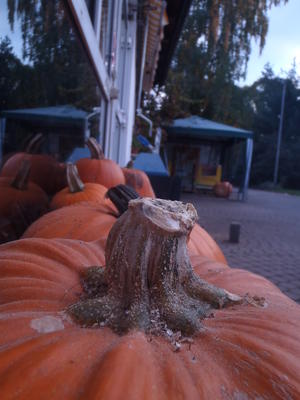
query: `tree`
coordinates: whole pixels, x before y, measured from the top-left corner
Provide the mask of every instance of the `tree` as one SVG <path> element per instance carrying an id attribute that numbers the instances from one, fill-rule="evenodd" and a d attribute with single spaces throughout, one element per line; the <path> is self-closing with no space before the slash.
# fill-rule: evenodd
<path id="1" fill-rule="evenodd" d="M 34 106 L 37 100 L 35 91 L 33 89 L 33 85 L 34 73 L 33 68 L 29 65 L 24 65 L 18 57 L 14 54 L 10 39 L 6 36 L 0 40 L 0 109 L 19 108 L 27 106 Z"/>
<path id="2" fill-rule="evenodd" d="M 251 50 L 251 39 L 259 40 L 261 50 L 263 49 L 268 28 L 267 10 L 270 6 L 288 2 L 285 0 L 257 0 L 249 1 L 239 0 L 235 1 L 221 0 L 193 0 L 190 13 L 182 33 L 169 75 L 166 90 L 170 102 L 178 104 L 181 110 L 200 115 L 223 122 L 227 122 L 230 113 L 231 101 L 235 87 L 234 82 L 245 76 L 248 61 Z"/>
<path id="3" fill-rule="evenodd" d="M 266 65 L 261 78 L 252 85 L 252 101 L 254 105 L 255 111 L 253 119 L 252 129 L 255 133 L 255 142 L 251 181 L 254 184 L 262 184 L 266 182 L 271 182 L 273 177 L 277 139 L 283 83 L 285 80 L 287 87 L 285 101 L 285 109 L 283 123 L 283 132 L 280 156 L 279 169 L 279 181 L 282 186 L 288 188 L 300 188 L 300 162 L 299 158 L 300 142 L 300 133 L 298 128 L 300 123 L 300 104 L 298 100 L 300 93 L 298 86 L 299 79 L 295 71 L 295 66 L 288 72 L 286 80 L 276 76 L 270 66 Z"/>

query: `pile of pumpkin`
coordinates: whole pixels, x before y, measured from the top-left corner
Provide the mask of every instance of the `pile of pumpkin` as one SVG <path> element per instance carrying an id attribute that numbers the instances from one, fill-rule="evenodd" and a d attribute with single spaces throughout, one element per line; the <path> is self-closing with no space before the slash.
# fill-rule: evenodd
<path id="1" fill-rule="evenodd" d="M 243 270 L 230 268 L 221 250 L 213 239 L 197 223 L 197 213 L 192 205 L 156 199 L 147 176 L 140 171 L 120 167 L 112 161 L 105 159 L 97 143 L 90 140 L 92 158 L 64 166 L 44 155 L 17 154 L 8 159 L 1 172 L 1 202 L 4 237 L 0 250 L 0 387 L 1 399 L 183 399 L 300 399 L 300 308 L 268 280 Z"/>

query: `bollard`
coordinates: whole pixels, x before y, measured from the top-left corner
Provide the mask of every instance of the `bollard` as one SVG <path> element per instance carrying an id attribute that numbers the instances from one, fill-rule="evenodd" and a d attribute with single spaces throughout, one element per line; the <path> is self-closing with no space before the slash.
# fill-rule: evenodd
<path id="1" fill-rule="evenodd" d="M 240 231 L 240 224 L 237 222 L 233 222 L 230 224 L 229 237 L 229 242 L 234 243 L 239 243 Z"/>

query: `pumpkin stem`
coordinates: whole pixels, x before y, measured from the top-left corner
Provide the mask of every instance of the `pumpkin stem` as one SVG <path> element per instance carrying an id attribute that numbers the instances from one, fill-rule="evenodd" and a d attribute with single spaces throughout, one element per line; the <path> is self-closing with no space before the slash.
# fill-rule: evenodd
<path id="1" fill-rule="evenodd" d="M 67 181 L 70 193 L 76 193 L 84 190 L 84 184 L 81 180 L 79 176 L 78 170 L 76 166 L 77 165 L 75 165 L 71 163 L 67 163 L 66 171 Z"/>
<path id="2" fill-rule="evenodd" d="M 30 162 L 28 159 L 24 159 L 21 164 L 19 169 L 18 170 L 16 175 L 11 184 L 11 188 L 12 187 L 19 190 L 27 190 L 28 186 L 30 171 L 31 167 Z"/>
<path id="3" fill-rule="evenodd" d="M 38 134 L 36 134 L 29 142 L 25 150 L 26 153 L 33 154 L 37 151 L 37 148 L 39 148 L 41 143 L 43 140 L 44 139 L 42 134 L 40 133 Z"/>
<path id="4" fill-rule="evenodd" d="M 197 213 L 193 205 L 179 202 L 157 199 L 142 198 L 130 201 L 128 209 L 115 223 L 109 234 L 106 246 L 106 267 L 93 267 L 87 270 L 83 279 L 83 286 L 87 297 L 69 308 L 69 312 L 77 322 L 86 326 L 95 325 L 108 326 L 118 332 L 125 332 L 131 329 L 141 329 L 147 332 L 158 333 L 169 329 L 180 331 L 186 335 L 195 333 L 201 329 L 201 320 L 211 314 L 212 309 L 219 308 L 243 302 L 242 298 L 212 285 L 201 279 L 194 273 L 188 256 L 187 245 L 187 238 L 197 219 Z"/>
<path id="5" fill-rule="evenodd" d="M 86 143 L 90 151 L 92 160 L 93 159 L 97 159 L 101 160 L 105 158 L 104 155 L 103 151 L 100 145 L 95 138 L 91 137 L 87 140 L 87 142 Z"/>
<path id="6" fill-rule="evenodd" d="M 108 197 L 116 207 L 119 212 L 121 216 L 128 208 L 129 201 L 135 199 L 139 198 L 139 196 L 134 189 L 127 185 L 126 185 L 121 184 L 116 186 L 109 189 L 106 194 L 106 197 Z"/>

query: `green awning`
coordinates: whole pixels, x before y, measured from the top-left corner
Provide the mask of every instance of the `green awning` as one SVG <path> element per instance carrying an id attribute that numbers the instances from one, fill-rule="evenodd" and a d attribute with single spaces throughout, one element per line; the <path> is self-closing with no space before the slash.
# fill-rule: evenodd
<path id="1" fill-rule="evenodd" d="M 174 136 L 184 136 L 187 138 L 199 139 L 226 138 L 240 138 L 242 139 L 253 138 L 253 132 L 231 126 L 219 123 L 196 116 L 192 116 L 187 118 L 181 119 L 175 119 L 172 124 L 165 126 L 164 127 L 169 135 Z"/>

